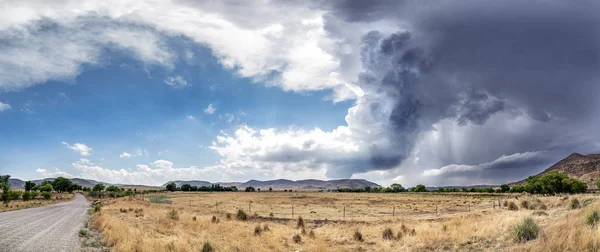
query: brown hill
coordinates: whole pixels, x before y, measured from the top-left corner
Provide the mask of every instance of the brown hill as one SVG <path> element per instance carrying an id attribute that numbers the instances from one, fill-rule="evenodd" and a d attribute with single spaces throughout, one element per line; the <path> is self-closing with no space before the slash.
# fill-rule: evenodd
<path id="1" fill-rule="evenodd" d="M 586 182 L 589 188 L 596 188 L 595 182 L 600 178 L 600 154 L 595 154 L 583 155 L 578 153 L 574 153 L 561 160 L 539 174 L 537 175 L 542 175 L 554 171 L 558 171 L 566 174 L 572 177 L 580 180 Z M 512 183 L 511 185 L 518 185 L 523 184 L 525 180 L 523 180 L 516 182 Z"/>

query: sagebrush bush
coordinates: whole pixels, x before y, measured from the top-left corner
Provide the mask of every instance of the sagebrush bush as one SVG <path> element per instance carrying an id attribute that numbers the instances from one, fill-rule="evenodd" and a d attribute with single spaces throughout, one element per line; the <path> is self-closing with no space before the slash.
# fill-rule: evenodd
<path id="1" fill-rule="evenodd" d="M 539 231 L 539 226 L 535 223 L 533 219 L 529 217 L 527 217 L 519 224 L 513 229 L 513 234 L 516 242 L 524 242 L 535 239 L 537 238 Z"/>
<path id="2" fill-rule="evenodd" d="M 546 211 L 539 210 L 534 212 L 533 211 L 533 215 L 538 216 L 548 216 L 548 213 L 544 212 Z"/>
<path id="3" fill-rule="evenodd" d="M 582 201 L 582 205 L 585 207 L 592 203 L 594 200 L 593 198 L 587 198 Z"/>
<path id="4" fill-rule="evenodd" d="M 213 215 L 211 219 L 212 224 L 213 223 L 217 223 L 217 217 Z"/>
<path id="5" fill-rule="evenodd" d="M 311 230 L 308 235 L 310 237 L 308 238 L 315 239 L 315 234 L 313 230 Z"/>
<path id="6" fill-rule="evenodd" d="M 515 202 L 511 201 L 508 204 L 508 210 L 515 211 L 519 210 L 519 207 L 517 206 Z"/>
<path id="7" fill-rule="evenodd" d="M 270 217 L 274 217 L 274 214 L 272 213 L 269 214 Z"/>
<path id="8" fill-rule="evenodd" d="M 79 237 L 88 237 L 89 233 L 87 229 L 80 229 L 79 233 Z"/>
<path id="9" fill-rule="evenodd" d="M 168 213 L 168 217 L 173 220 L 179 220 L 179 214 L 177 210 L 173 209 Z"/>
<path id="10" fill-rule="evenodd" d="M 390 229 L 392 228 L 386 228 L 383 233 L 382 236 L 383 239 L 386 240 L 392 240 L 394 239 L 394 235 L 392 230 Z"/>
<path id="11" fill-rule="evenodd" d="M 297 221 L 297 228 L 304 228 L 304 222 L 302 217 L 300 216 Z"/>
<path id="12" fill-rule="evenodd" d="M 530 202 L 527 200 L 522 200 L 521 203 L 521 207 L 525 209 L 530 209 Z"/>
<path id="13" fill-rule="evenodd" d="M 254 235 L 257 236 L 261 235 L 262 231 L 261 227 L 258 225 L 257 225 L 254 230 Z"/>
<path id="14" fill-rule="evenodd" d="M 593 227 L 597 225 L 600 221 L 600 213 L 597 211 L 595 210 L 588 213 L 585 218 L 585 223 Z"/>
<path id="15" fill-rule="evenodd" d="M 263 231 L 270 231 L 270 229 L 268 225 L 266 224 L 264 224 L 263 229 Z"/>
<path id="16" fill-rule="evenodd" d="M 201 250 L 203 252 L 215 252 L 215 250 L 212 246 L 207 240 L 206 243 L 205 241 Z"/>
<path id="17" fill-rule="evenodd" d="M 363 240 L 363 236 L 361 232 L 357 230 L 354 232 L 353 239 L 356 241 L 362 242 Z"/>
<path id="18" fill-rule="evenodd" d="M 231 214 L 229 213 L 226 214 L 226 219 L 229 220 L 231 220 Z"/>
<path id="19" fill-rule="evenodd" d="M 296 243 L 301 243 L 302 239 L 303 238 L 299 235 L 301 234 L 295 234 L 292 238 L 292 240 Z"/>
<path id="20" fill-rule="evenodd" d="M 247 220 L 247 215 L 242 209 L 238 209 L 238 211 L 236 217 L 238 220 L 242 220 L 243 221 Z"/>
<path id="21" fill-rule="evenodd" d="M 97 204 L 95 205 L 94 206 L 94 213 L 100 212 L 101 210 L 101 205 Z"/>
<path id="22" fill-rule="evenodd" d="M 197 217 L 195 216 L 193 216 L 192 220 L 195 221 L 197 221 Z"/>
<path id="23" fill-rule="evenodd" d="M 571 209 L 577 209 L 581 207 L 581 205 L 578 199 L 577 198 L 573 198 L 570 202 L 569 207 Z"/>

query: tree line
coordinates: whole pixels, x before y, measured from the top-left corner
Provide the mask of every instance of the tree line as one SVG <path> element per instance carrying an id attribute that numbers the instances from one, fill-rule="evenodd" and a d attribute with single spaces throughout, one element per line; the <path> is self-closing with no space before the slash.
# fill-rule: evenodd
<path id="1" fill-rule="evenodd" d="M 568 193 L 572 194 L 579 193 L 585 193 L 587 190 L 587 185 L 586 183 L 570 177 L 562 172 L 554 171 L 542 175 L 532 176 L 526 179 L 524 184 L 511 187 L 507 184 L 503 184 L 498 188 L 486 187 L 488 188 L 464 188 L 460 189 L 456 188 L 438 188 L 434 190 L 429 190 L 425 185 L 421 184 L 411 188 L 406 189 L 399 184 L 393 184 L 389 187 L 384 188 L 380 187 L 348 188 L 341 188 L 336 191 L 341 192 L 374 193 L 389 193 L 412 192 L 457 192 L 490 193 L 521 193 L 525 192 L 533 194 L 551 194 Z M 597 183 L 598 188 L 600 188 L 600 179 Z"/>
<path id="2" fill-rule="evenodd" d="M 236 191 L 238 190 L 236 186 L 232 186 L 226 187 L 222 186 L 219 184 L 213 184 L 210 186 L 193 186 L 189 184 L 184 184 L 180 186 L 182 187 L 177 187 L 176 183 L 172 182 L 171 182 L 166 185 L 166 189 L 171 192 L 176 191 L 189 191 L 187 192 L 196 191 Z"/>
<path id="3" fill-rule="evenodd" d="M 64 177 L 58 177 L 52 181 L 46 180 L 39 185 L 31 181 L 26 181 L 24 186 L 25 192 L 13 190 L 9 182 L 11 175 L 0 175 L 0 187 L 2 190 L 1 200 L 6 204 L 13 200 L 17 200 L 22 199 L 26 201 L 36 198 L 41 195 L 44 199 L 51 199 L 53 191 L 60 193 L 66 192 L 71 193 L 74 191 L 84 189 L 81 185 L 75 183 Z"/>

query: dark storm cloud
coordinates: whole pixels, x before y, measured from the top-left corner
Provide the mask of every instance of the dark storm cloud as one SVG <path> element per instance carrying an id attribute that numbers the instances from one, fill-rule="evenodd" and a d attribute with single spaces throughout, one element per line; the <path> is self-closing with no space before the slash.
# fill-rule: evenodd
<path id="1" fill-rule="evenodd" d="M 471 163 L 490 161 L 502 155 L 550 148 L 549 144 L 573 131 L 598 125 L 600 84 L 600 15 L 596 14 L 600 6 L 599 1 L 361 1 L 334 1 L 320 3 L 330 11 L 326 15 L 326 26 L 332 37 L 341 34 L 339 20 L 350 23 L 366 23 L 384 20 L 397 24 L 398 32 L 390 34 L 372 30 L 363 36 L 360 55 L 363 70 L 356 83 L 367 92 L 366 100 L 378 105 L 377 100 L 386 99 L 393 101 L 393 109 L 389 117 L 390 135 L 395 143 L 390 150 L 372 149 L 372 165 L 374 169 L 392 167 L 403 161 L 414 146 L 415 137 L 418 133 L 430 129 L 433 124 L 444 118 L 451 118 L 459 125 L 485 125 L 495 114 L 502 113 L 515 116 L 525 115 L 541 124 L 539 129 L 507 134 L 505 129 L 495 130 L 494 126 L 484 126 L 490 131 L 485 134 L 476 133 L 471 148 L 485 148 L 488 153 L 464 154 L 460 161 Z M 509 142 L 499 147 L 488 147 L 490 138 Z M 599 141 L 599 134 L 589 131 L 586 136 L 588 142 Z M 527 165 L 515 163 L 495 170 Z M 552 152 L 557 155 L 567 154 L 571 151 L 565 148 L 560 152 Z M 456 160 L 442 158 L 442 163 L 452 163 Z M 373 104 L 374 113 L 380 108 Z"/>

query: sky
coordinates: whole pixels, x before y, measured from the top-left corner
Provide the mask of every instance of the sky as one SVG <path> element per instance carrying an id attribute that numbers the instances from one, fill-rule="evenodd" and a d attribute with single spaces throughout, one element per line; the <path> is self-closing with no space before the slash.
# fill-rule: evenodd
<path id="1" fill-rule="evenodd" d="M 396 182 L 408 187 L 421 183 L 431 186 L 508 183 L 538 173 L 571 153 L 600 153 L 600 18 L 598 1 L 517 0 L 411 1 L 394 0 L 356 1 L 233 1 L 121 1 L 0 1 L 0 173 L 25 180 L 59 176 L 87 178 L 111 183 L 161 185 L 170 180 L 203 180 L 215 182 L 280 179 L 365 179 L 387 186 Z"/>

